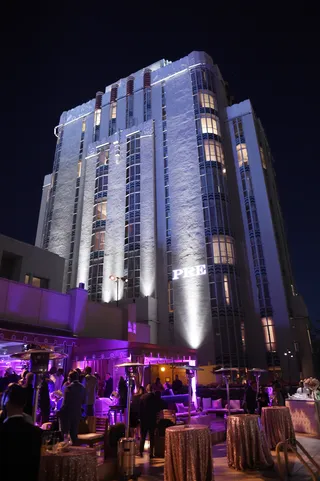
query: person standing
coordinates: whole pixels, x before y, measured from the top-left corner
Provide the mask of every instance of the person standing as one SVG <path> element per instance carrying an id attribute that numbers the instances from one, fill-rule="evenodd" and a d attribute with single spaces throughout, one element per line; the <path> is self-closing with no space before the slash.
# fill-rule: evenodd
<path id="1" fill-rule="evenodd" d="M 257 386 L 255 381 L 253 381 L 248 383 L 248 386 L 245 392 L 244 404 L 246 409 L 249 414 L 254 414 L 257 407 Z"/>
<path id="2" fill-rule="evenodd" d="M 98 381 L 96 377 L 92 374 L 92 370 L 90 366 L 85 367 L 85 376 L 82 382 L 85 389 L 86 400 L 85 401 L 85 408 L 86 416 L 94 416 L 94 406 L 97 395 L 98 387 Z"/>
<path id="3" fill-rule="evenodd" d="M 62 430 L 65 435 L 70 433 L 71 439 L 74 445 L 77 441 L 78 432 L 81 416 L 82 405 L 85 404 L 86 398 L 86 392 L 84 386 L 79 381 L 79 376 L 77 371 L 70 371 L 68 378 L 70 380 L 70 384 L 65 389 L 64 394 L 64 398 L 60 413 L 61 422 L 62 426 Z"/>
<path id="4" fill-rule="evenodd" d="M 39 393 L 39 407 L 41 415 L 41 424 L 43 424 L 49 422 L 50 412 L 51 403 L 50 402 L 50 394 L 49 396 L 50 390 L 49 385 L 53 384 L 48 373 L 44 373 L 43 378 L 40 388 Z"/>
<path id="5" fill-rule="evenodd" d="M 54 391 L 61 391 L 63 383 L 64 383 L 64 373 L 62 368 L 59 368 L 56 373 L 54 385 Z"/>
<path id="6" fill-rule="evenodd" d="M 140 456 L 143 456 L 145 442 L 147 434 L 149 433 L 150 445 L 150 458 L 152 459 L 154 456 L 154 438 L 157 419 L 158 403 L 155 395 L 152 391 L 152 387 L 149 383 L 146 388 L 146 394 L 143 394 L 140 399 L 140 427 L 141 431 L 140 448 Z"/>
<path id="7" fill-rule="evenodd" d="M 181 379 L 180 381 L 178 374 L 177 376 L 176 374 L 175 379 L 172 384 L 172 389 L 174 393 L 175 394 L 179 394 L 181 391 L 183 385 Z"/>
<path id="8" fill-rule="evenodd" d="M 33 385 L 34 374 L 32 372 L 28 372 L 25 379 L 25 384 L 26 385 L 22 386 L 26 391 L 26 402 L 24 408 L 24 412 L 29 415 L 32 416 L 33 406 L 34 390 Z"/>
<path id="9" fill-rule="evenodd" d="M 111 373 L 107 373 L 106 376 L 105 384 L 104 389 L 104 397 L 109 399 L 113 391 L 113 379 L 110 374 Z"/>
<path id="10" fill-rule="evenodd" d="M 23 414 L 23 410 L 26 400 L 26 391 L 23 387 L 16 384 L 11 384 L 8 388 L 4 395 L 4 407 L 7 415 L 0 427 L 1 479 L 3 474 L 5 481 L 23 480 L 26 481 L 36 481 L 38 477 L 40 461 L 42 438 L 42 430 L 26 421 Z"/>
<path id="11" fill-rule="evenodd" d="M 119 406 L 124 409 L 126 409 L 127 403 L 127 384 L 123 376 L 120 376 L 120 379 L 118 385 L 119 402 Z"/>
<path id="12" fill-rule="evenodd" d="M 164 390 L 164 388 L 161 382 L 159 377 L 157 377 L 155 382 L 152 386 L 152 387 L 153 392 L 160 391 L 158 392 L 163 392 Z"/>

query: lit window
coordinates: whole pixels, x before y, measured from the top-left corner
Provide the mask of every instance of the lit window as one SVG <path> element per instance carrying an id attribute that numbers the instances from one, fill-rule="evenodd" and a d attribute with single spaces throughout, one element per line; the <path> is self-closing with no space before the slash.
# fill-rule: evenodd
<path id="1" fill-rule="evenodd" d="M 29 284 L 30 278 L 28 274 L 26 274 L 25 277 L 25 283 L 24 281 L 25 284 Z"/>
<path id="2" fill-rule="evenodd" d="M 92 241 L 93 250 L 96 251 L 100 251 L 104 250 L 105 240 L 105 232 L 97 232 L 92 236 L 93 238 L 93 243 Z"/>
<path id="3" fill-rule="evenodd" d="M 238 160 L 239 166 L 240 168 L 244 163 L 247 164 L 248 162 L 248 155 L 247 151 L 246 144 L 242 143 L 236 146 Z"/>
<path id="4" fill-rule="evenodd" d="M 94 123 L 95 126 L 99 126 L 100 125 L 101 117 L 101 109 L 97 109 L 95 112 L 95 116 Z"/>
<path id="5" fill-rule="evenodd" d="M 106 165 L 108 162 L 109 154 L 109 150 L 102 150 L 99 154 L 98 161 L 99 165 Z"/>
<path id="6" fill-rule="evenodd" d="M 263 318 L 261 319 L 264 332 L 266 346 L 268 351 L 274 351 L 276 350 L 275 331 L 274 322 L 272 318 L 268 317 L 269 318 Z"/>
<path id="7" fill-rule="evenodd" d="M 266 164 L 266 160 L 264 154 L 263 148 L 260 145 L 260 153 L 262 165 L 265 170 L 267 168 Z"/>
<path id="8" fill-rule="evenodd" d="M 214 264 L 228 264 L 232 265 L 235 263 L 234 248 L 234 241 L 232 237 L 228 236 L 218 235 L 213 235 L 213 242 Z"/>
<path id="9" fill-rule="evenodd" d="M 213 134 L 220 135 L 220 128 L 219 121 L 215 116 L 209 115 L 205 115 L 207 116 L 201 116 L 201 123 L 202 133 L 204 134 L 208 133 L 209 134 Z"/>
<path id="10" fill-rule="evenodd" d="M 117 104 L 118 103 L 115 102 L 111 103 L 110 108 L 110 117 L 111 119 L 115 119 L 116 117 L 117 108 Z"/>
<path id="11" fill-rule="evenodd" d="M 81 176 L 81 172 L 82 162 L 80 161 L 78 161 L 78 174 L 77 174 L 79 178 Z"/>
<path id="12" fill-rule="evenodd" d="M 86 128 L 86 123 L 84 119 L 82 122 L 82 132 L 85 132 Z"/>
<path id="13" fill-rule="evenodd" d="M 211 139 L 205 139 L 204 142 L 205 157 L 207 161 L 216 161 L 221 163 L 224 164 L 224 157 L 222 148 L 220 144 Z"/>
<path id="14" fill-rule="evenodd" d="M 215 109 L 215 99 L 213 95 L 208 93 L 204 93 L 200 92 L 199 95 L 200 103 L 200 107 L 203 108 L 208 108 Z"/>
<path id="15" fill-rule="evenodd" d="M 230 299 L 229 286 L 228 275 L 226 274 L 224 274 L 224 291 L 226 303 L 228 305 L 230 305 Z"/>
<path id="16" fill-rule="evenodd" d="M 245 322 L 241 321 L 241 337 L 243 346 L 245 349 L 245 328 L 244 323 Z"/>
<path id="17" fill-rule="evenodd" d="M 106 211 L 107 203 L 105 202 L 101 202 L 95 206 L 95 211 L 94 216 L 95 214 L 95 220 L 105 220 L 106 218 Z"/>

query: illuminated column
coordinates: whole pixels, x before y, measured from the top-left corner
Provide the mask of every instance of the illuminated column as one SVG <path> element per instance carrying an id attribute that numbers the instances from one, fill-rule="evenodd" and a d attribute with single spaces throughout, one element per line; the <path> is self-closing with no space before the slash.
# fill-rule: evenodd
<path id="1" fill-rule="evenodd" d="M 105 241 L 105 256 L 103 272 L 103 280 L 102 301 L 107 302 L 116 301 L 116 283 L 108 278 L 112 274 L 119 277 L 123 276 L 124 266 L 124 255 L 125 211 L 126 189 L 126 137 L 123 133 L 120 139 L 113 142 L 110 147 L 110 153 L 108 181 L 108 200 L 106 226 Z M 123 283 L 119 283 L 119 299 L 123 298 Z"/>
<path id="2" fill-rule="evenodd" d="M 191 80 L 188 72 L 176 78 L 172 78 L 166 85 L 168 158 L 170 186 L 172 246 L 172 270 L 191 268 L 195 266 L 206 265 L 206 255 L 198 156 L 197 141 L 193 111 L 193 101 Z M 196 349 L 202 347 L 203 358 L 213 359 L 213 345 L 210 301 L 207 272 L 203 275 L 194 275 L 173 280 L 174 314 L 174 329 L 175 341 Z"/>
<path id="3" fill-rule="evenodd" d="M 144 129 L 140 139 L 141 145 L 141 192 L 140 196 L 141 210 L 141 221 L 140 262 L 141 266 L 140 289 L 142 296 L 155 296 L 156 263 L 155 232 L 155 180 L 154 157 L 154 142 L 153 123 L 151 120 Z"/>

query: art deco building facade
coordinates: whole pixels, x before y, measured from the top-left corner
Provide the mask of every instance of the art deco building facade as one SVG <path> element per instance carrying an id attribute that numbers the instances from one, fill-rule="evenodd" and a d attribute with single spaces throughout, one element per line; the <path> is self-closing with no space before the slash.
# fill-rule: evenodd
<path id="1" fill-rule="evenodd" d="M 306 311 L 295 292 L 279 208 L 270 153 L 262 128 L 248 101 L 229 107 L 226 87 L 218 68 L 204 52 L 194 52 L 174 63 L 163 60 L 109 86 L 94 99 L 63 114 L 56 129 L 57 145 L 52 174 L 45 177 L 36 244 L 66 258 L 64 285 L 67 290 L 84 282 L 92 300 L 130 302 L 134 299 L 142 307 L 144 318 L 152 327 L 153 339 L 166 344 L 172 342 L 198 349 L 200 361 L 235 367 L 253 366 L 288 369 L 286 350 L 297 351 L 291 363 L 294 374 L 297 359 L 306 368 L 311 359 Z M 113 282 L 111 275 L 128 280 Z"/>

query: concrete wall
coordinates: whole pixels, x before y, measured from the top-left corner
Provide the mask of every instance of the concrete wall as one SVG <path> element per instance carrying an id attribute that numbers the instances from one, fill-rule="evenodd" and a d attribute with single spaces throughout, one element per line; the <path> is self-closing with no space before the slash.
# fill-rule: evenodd
<path id="1" fill-rule="evenodd" d="M 113 307 L 104 303 L 95 303 L 88 301 L 87 291 L 83 289 L 73 289 L 67 294 L 37 288 L 5 279 L 0 279 L 0 319 L 14 323 L 18 323 L 70 331 L 79 336 L 126 340 L 128 339 L 128 313 L 127 309 Z"/>
<path id="2" fill-rule="evenodd" d="M 53 290 L 61 292 L 63 287 L 63 276 L 65 261 L 63 258 L 51 252 L 39 248 L 29 244 L 24 243 L 6 236 L 0 234 L 0 266 L 3 253 L 4 251 L 19 256 L 21 256 L 22 260 L 18 270 L 15 274 L 14 280 L 24 283 L 26 274 L 31 274 L 36 277 L 48 279 L 49 283 L 48 288 Z"/>

